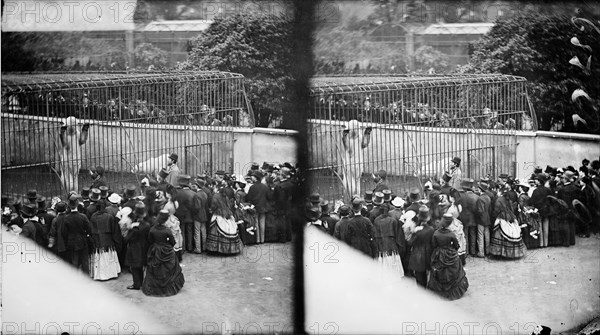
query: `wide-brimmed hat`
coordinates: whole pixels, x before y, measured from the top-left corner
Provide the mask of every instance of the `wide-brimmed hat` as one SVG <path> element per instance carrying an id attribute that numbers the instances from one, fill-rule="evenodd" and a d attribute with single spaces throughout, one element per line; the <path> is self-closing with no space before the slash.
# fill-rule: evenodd
<path id="1" fill-rule="evenodd" d="M 95 202 L 100 200 L 101 198 L 101 192 L 98 188 L 94 188 L 91 190 L 90 201 Z"/>
<path id="2" fill-rule="evenodd" d="M 473 189 L 474 181 L 473 179 L 469 178 L 464 178 L 461 180 L 460 187 L 464 190 L 471 190 Z"/>
<path id="3" fill-rule="evenodd" d="M 178 176 L 178 180 L 177 181 L 179 186 L 189 186 L 191 180 L 191 176 L 183 174 L 182 174 Z"/>
<path id="4" fill-rule="evenodd" d="M 352 209 L 348 206 L 347 205 L 343 205 L 339 207 L 338 211 L 340 216 L 347 216 L 351 213 Z"/>
<path id="5" fill-rule="evenodd" d="M 536 175 L 536 178 L 540 183 L 544 184 L 548 179 L 547 175 L 544 173 L 540 173 Z"/>
<path id="6" fill-rule="evenodd" d="M 355 211 L 360 211 L 363 207 L 364 200 L 362 198 L 358 197 L 352 201 L 352 210 Z"/>
<path id="7" fill-rule="evenodd" d="M 263 163 L 261 167 L 262 170 L 266 171 L 273 168 L 274 167 L 270 164 L 266 162 L 263 162 Z"/>
<path id="8" fill-rule="evenodd" d="M 35 202 L 35 201 L 37 197 L 37 191 L 34 189 L 29 189 L 26 194 L 26 198 L 30 200 L 31 202 Z"/>
<path id="9" fill-rule="evenodd" d="M 169 174 L 166 168 L 162 168 L 159 172 L 159 174 L 158 175 L 163 179 L 167 178 L 168 174 Z"/>
<path id="10" fill-rule="evenodd" d="M 62 213 L 66 211 L 68 206 L 66 202 L 62 201 L 61 201 L 57 203 L 56 202 L 55 209 L 57 213 Z"/>
<path id="11" fill-rule="evenodd" d="M 130 199 L 134 197 L 135 197 L 136 192 L 137 188 L 135 185 L 129 185 L 126 189 L 124 195 L 126 198 Z"/>
<path id="12" fill-rule="evenodd" d="M 321 197 L 319 193 L 312 193 L 309 197 L 309 202 L 316 206 L 316 205 L 321 204 L 319 203 L 323 200 Z"/>
<path id="13" fill-rule="evenodd" d="M 396 207 L 397 208 L 403 208 L 405 203 L 405 202 L 401 197 L 397 196 L 391 201 L 392 206 Z"/>
<path id="14" fill-rule="evenodd" d="M 37 207 L 32 203 L 28 203 L 30 204 L 23 204 L 21 208 L 21 214 L 24 216 L 22 217 L 29 218 L 34 217 L 37 213 Z"/>
<path id="15" fill-rule="evenodd" d="M 113 204 L 120 204 L 121 200 L 122 200 L 121 195 L 120 197 L 117 193 L 113 193 L 108 197 L 108 201 Z"/>
<path id="16" fill-rule="evenodd" d="M 263 176 L 263 173 L 259 170 L 252 170 L 250 174 L 250 176 L 255 177 L 258 181 L 262 180 Z"/>
<path id="17" fill-rule="evenodd" d="M 457 157 L 454 157 L 452 160 L 452 162 L 458 165 L 460 165 L 461 161 L 461 158 Z"/>
<path id="18" fill-rule="evenodd" d="M 584 223 L 591 223 L 592 219 L 592 217 L 586 206 L 579 200 L 575 198 L 572 202 L 572 203 L 576 217 Z"/>
<path id="19" fill-rule="evenodd" d="M 517 185 L 526 189 L 526 191 L 530 189 L 532 187 L 529 184 L 524 181 L 519 181 Z"/>
<path id="20" fill-rule="evenodd" d="M 543 171 L 541 167 L 540 166 L 535 166 L 534 168 L 534 172 L 532 173 L 536 174 L 544 172 Z"/>
<path id="21" fill-rule="evenodd" d="M 138 217 L 145 217 L 147 213 L 146 209 L 146 205 L 142 202 L 138 202 L 135 206 L 134 210 L 134 214 Z"/>
<path id="22" fill-rule="evenodd" d="M 384 194 L 381 192 L 375 192 L 374 195 L 373 204 L 376 205 L 380 205 L 384 203 Z"/>
<path id="23" fill-rule="evenodd" d="M 424 205 L 419 207 L 418 219 L 422 221 L 429 221 L 431 218 L 431 216 L 429 208 L 426 206 Z"/>
<path id="24" fill-rule="evenodd" d="M 215 175 L 220 175 L 224 177 L 226 175 L 225 171 L 221 170 L 217 170 L 215 173 Z"/>
<path id="25" fill-rule="evenodd" d="M 372 203 L 373 197 L 373 191 L 367 191 L 366 190 L 364 199 L 367 204 Z"/>
<path id="26" fill-rule="evenodd" d="M 178 155 L 175 153 L 171 153 L 168 158 L 176 162 L 178 159 Z"/>
<path id="27" fill-rule="evenodd" d="M 449 173 L 445 172 L 442 177 L 442 178 L 445 182 L 449 182 L 450 181 L 452 177 Z"/>
<path id="28" fill-rule="evenodd" d="M 382 191 L 384 197 L 383 198 L 384 202 L 390 202 L 391 200 L 392 195 L 392 191 L 388 189 L 386 189 Z"/>
<path id="29" fill-rule="evenodd" d="M 412 188 L 409 195 L 409 199 L 413 202 L 417 201 L 421 199 L 421 197 L 419 189 L 415 188 Z"/>
<path id="30" fill-rule="evenodd" d="M 100 186 L 99 188 L 100 192 L 100 196 L 102 199 L 106 199 L 108 196 L 108 192 L 109 190 L 107 186 Z"/>

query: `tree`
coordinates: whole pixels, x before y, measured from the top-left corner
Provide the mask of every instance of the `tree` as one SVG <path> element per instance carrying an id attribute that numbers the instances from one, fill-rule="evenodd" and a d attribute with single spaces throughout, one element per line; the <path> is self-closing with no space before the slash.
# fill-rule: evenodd
<path id="1" fill-rule="evenodd" d="M 581 50 L 574 50 L 570 41 L 572 37 L 578 37 L 583 44 L 590 45 L 594 51 L 594 58 L 598 58 L 598 50 L 600 50 L 600 36 L 582 33 L 571 21 L 571 17 L 564 15 L 542 15 L 537 11 L 527 10 L 507 19 L 497 21 L 488 34 L 474 44 L 474 50 L 470 62 L 459 71 L 470 73 L 498 73 L 522 76 L 528 79 L 528 93 L 537 115 L 540 130 L 559 130 L 572 132 L 578 130 L 574 127 L 572 115 L 577 112 L 577 108 L 571 101 L 571 92 L 578 87 L 588 92 L 598 92 L 600 88 L 600 68 L 591 69 L 591 75 L 587 76 L 580 71 L 576 71 L 569 61 L 576 52 L 581 52 L 580 57 L 587 55 Z"/>
<path id="2" fill-rule="evenodd" d="M 167 61 L 168 53 L 150 43 L 144 43 L 137 45 L 134 51 L 135 63 L 136 67 L 144 69 L 148 69 L 152 68 L 156 70 L 164 69 L 167 65 Z"/>
<path id="3" fill-rule="evenodd" d="M 291 127 L 286 122 L 285 114 L 292 110 L 291 101 L 294 81 L 292 76 L 294 64 L 293 44 L 294 40 L 292 34 L 293 24 L 285 17 L 263 14 L 254 15 L 237 15 L 229 17 L 216 19 L 212 25 L 199 36 L 192 40 L 192 48 L 189 54 L 188 60 L 180 65 L 181 70 L 215 70 L 239 73 L 246 77 L 246 90 L 255 115 L 256 126 L 265 127 L 283 116 L 282 127 Z"/>
<path id="4" fill-rule="evenodd" d="M 434 73 L 444 73 L 448 71 L 449 67 L 448 59 L 448 55 L 445 54 L 437 50 L 430 46 L 421 46 L 416 50 L 415 55 L 415 60 L 417 72 L 428 72 L 432 69 Z"/>

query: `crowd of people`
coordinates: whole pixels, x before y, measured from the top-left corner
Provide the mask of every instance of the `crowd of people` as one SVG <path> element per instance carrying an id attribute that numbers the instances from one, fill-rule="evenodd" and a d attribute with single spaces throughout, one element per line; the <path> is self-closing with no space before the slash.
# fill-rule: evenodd
<path id="1" fill-rule="evenodd" d="M 148 296 L 173 296 L 184 286 L 185 279 L 182 271 L 184 253 L 199 254 L 207 252 L 217 254 L 239 254 L 245 245 L 272 242 L 289 242 L 292 238 L 293 199 L 296 186 L 296 170 L 290 163 L 258 165 L 254 162 L 246 175 L 237 177 L 219 169 L 213 176 L 199 174 L 194 178 L 183 173 L 177 165 L 178 155 L 172 152 L 168 159 L 168 165 L 155 176 L 147 176 L 141 180 L 140 185 L 129 185 L 121 192 L 113 192 L 104 175 L 104 168 L 100 166 L 91 171 L 92 184 L 79 192 L 71 191 L 64 200 L 57 197 L 48 199 L 32 189 L 20 198 L 2 197 L 2 222 L 10 231 L 32 240 L 96 280 L 107 280 L 118 277 L 122 270 L 127 268 L 131 274 L 133 282 L 127 289 L 140 290 Z"/>
<path id="2" fill-rule="evenodd" d="M 572 166 L 561 168 L 547 166 L 544 171 L 538 166 L 528 179 L 520 181 L 506 174 L 500 174 L 498 178 L 484 177 L 477 181 L 464 177 L 460 169 L 461 158 L 454 157 L 451 164 L 440 180 L 427 182 L 422 191 L 416 187 L 403 197 L 395 194 L 387 182 L 387 171 L 381 170 L 372 175 L 376 188 L 361 195 L 354 195 L 349 203 L 341 203 L 330 211 L 330 204 L 317 193 L 311 194 L 304 207 L 307 226 L 313 226 L 333 236 L 377 261 L 381 266 L 392 269 L 402 276 L 414 277 L 417 284 L 452 300 L 462 297 L 469 285 L 465 272 L 467 257 L 516 259 L 524 257 L 527 249 L 561 246 L 568 247 L 576 243 L 576 235 L 585 238 L 600 231 L 600 160 L 591 161 L 584 159 L 578 171 Z"/>

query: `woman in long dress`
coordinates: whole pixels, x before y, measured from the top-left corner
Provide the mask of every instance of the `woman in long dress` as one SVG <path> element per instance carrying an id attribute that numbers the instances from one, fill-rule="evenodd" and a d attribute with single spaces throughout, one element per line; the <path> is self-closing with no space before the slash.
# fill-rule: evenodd
<path id="1" fill-rule="evenodd" d="M 508 200 L 505 195 L 504 191 L 498 191 L 498 197 L 495 204 L 495 208 L 498 214 L 495 221 L 491 238 L 489 251 L 491 255 L 509 258 L 519 258 L 524 256 L 526 248 L 523 241 L 521 233 L 521 228 Z"/>
<path id="2" fill-rule="evenodd" d="M 530 186 L 523 184 L 517 185 L 518 199 L 518 219 L 522 226 L 522 236 L 527 249 L 539 248 L 540 244 L 539 240 L 540 236 L 541 219 L 537 209 L 530 205 L 530 198 L 528 194 Z"/>
<path id="3" fill-rule="evenodd" d="M 399 274 L 401 277 L 404 276 L 404 271 L 401 259 L 405 254 L 406 242 L 401 223 L 396 219 L 388 215 L 389 209 L 389 205 L 385 203 L 381 205 L 382 210 L 382 214 L 375 219 L 373 224 L 374 228 L 374 236 L 377 252 L 375 260 L 383 267 L 391 269 Z"/>
<path id="4" fill-rule="evenodd" d="M 467 244 L 462 222 L 458 218 L 463 207 L 459 204 L 458 205 L 456 200 L 459 196 L 457 190 L 451 190 L 450 195 L 448 195 L 448 204 L 445 210 L 444 214 L 450 214 L 453 218 L 452 222 L 447 228 L 456 236 L 459 246 L 458 250 L 458 254 L 463 266 L 466 265 L 466 250 Z M 441 203 L 446 203 L 443 199 Z"/>
<path id="5" fill-rule="evenodd" d="M 121 249 L 123 242 L 123 238 L 121 234 L 121 230 L 116 218 L 106 211 L 106 202 L 102 200 L 97 202 L 98 210 L 91 215 L 90 222 L 92 229 L 91 235 L 94 242 L 94 250 L 90 257 L 90 276 L 95 280 L 106 280 L 116 278 L 121 271 L 121 267 L 119 261 L 118 253 Z"/>
<path id="6" fill-rule="evenodd" d="M 147 295 L 165 297 L 177 294 L 183 286 L 185 282 L 184 276 L 178 259 L 173 248 L 175 241 L 170 229 L 165 224 L 170 216 L 168 211 L 163 209 L 159 213 L 156 224 L 150 230 L 148 237 L 148 241 L 150 245 L 147 255 L 147 259 L 146 274 L 142 286 L 142 292 Z"/>
<path id="7" fill-rule="evenodd" d="M 207 250 L 225 254 L 236 254 L 241 252 L 242 244 L 238 232 L 238 226 L 233 213 L 225 196 L 221 193 L 217 193 L 213 197 L 211 204 L 212 217 L 208 227 L 207 238 Z"/>
<path id="8" fill-rule="evenodd" d="M 454 220 L 452 214 L 445 213 L 440 224 L 440 228 L 434 232 L 432 240 L 432 246 L 434 249 L 431 258 L 431 271 L 428 286 L 428 288 L 436 292 L 442 296 L 450 300 L 460 299 L 468 289 L 469 284 L 458 254 L 459 243 L 455 235 L 448 229 Z"/>
<path id="9" fill-rule="evenodd" d="M 179 219 L 175 215 L 176 210 L 179 206 L 178 202 L 174 200 L 176 188 L 169 184 L 164 191 L 158 190 L 157 193 L 156 201 L 160 210 L 165 210 L 169 213 L 169 217 L 164 224 L 166 227 L 170 229 L 176 242 L 173 247 L 180 263 L 182 262 L 183 250 L 183 238 Z"/>

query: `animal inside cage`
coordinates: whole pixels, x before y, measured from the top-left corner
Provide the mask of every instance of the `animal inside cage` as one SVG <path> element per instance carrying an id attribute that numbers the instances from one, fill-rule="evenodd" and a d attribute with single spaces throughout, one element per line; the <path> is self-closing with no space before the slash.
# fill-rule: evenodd
<path id="1" fill-rule="evenodd" d="M 138 184 L 147 173 L 154 178 L 160 169 L 167 166 L 167 157 L 172 153 L 179 155 L 177 165 L 184 173 L 193 174 L 204 172 L 211 173 L 217 170 L 232 170 L 233 152 L 233 127 L 250 127 L 254 124 L 253 115 L 244 90 L 244 77 L 240 74 L 221 72 L 177 72 L 136 74 L 116 73 L 42 74 L 2 74 L 2 193 L 22 194 L 25 190 L 33 188 L 47 195 L 63 195 L 72 190 L 79 191 L 93 182 L 89 171 L 101 166 L 112 190 L 119 191 L 128 184 Z"/>
<path id="2" fill-rule="evenodd" d="M 528 98 L 525 78 L 502 75 L 461 75 L 452 76 L 315 77 L 311 85 L 310 115 L 308 120 L 309 162 L 313 189 L 333 200 L 343 198 L 348 199 L 355 194 L 363 194 L 374 187 L 371 176 L 374 171 L 387 170 L 388 184 L 396 194 L 404 194 L 414 187 L 422 188 L 429 178 L 437 182 L 449 166 L 452 157 L 461 157 L 463 177 L 478 178 L 506 173 L 514 175 L 516 155 L 516 131 L 537 129 L 535 117 Z"/>

